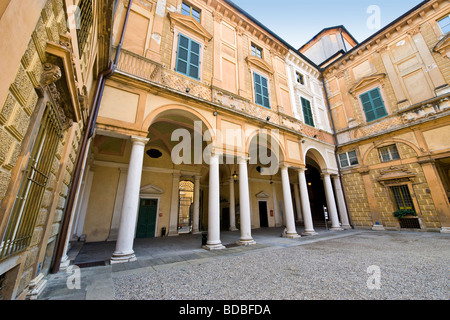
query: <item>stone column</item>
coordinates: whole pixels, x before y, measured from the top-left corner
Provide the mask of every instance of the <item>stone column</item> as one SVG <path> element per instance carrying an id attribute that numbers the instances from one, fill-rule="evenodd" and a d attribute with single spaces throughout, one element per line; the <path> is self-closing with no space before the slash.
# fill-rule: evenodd
<path id="1" fill-rule="evenodd" d="M 299 186 L 298 184 L 294 184 L 294 194 L 295 202 L 297 213 L 296 221 L 302 221 L 302 215 L 300 199 L 299 194 Z"/>
<path id="2" fill-rule="evenodd" d="M 172 186 L 172 194 L 170 211 L 169 222 L 169 226 L 168 235 L 171 236 L 177 236 L 179 235 L 178 230 L 178 225 L 179 203 L 179 190 L 180 174 L 176 172 L 173 173 Z"/>
<path id="3" fill-rule="evenodd" d="M 236 226 L 235 211 L 235 191 L 234 184 L 235 186 L 234 178 L 231 176 L 229 180 L 230 185 L 229 187 L 230 197 L 229 201 L 230 205 L 229 213 L 230 217 L 230 225 L 229 230 L 231 231 L 235 231 L 237 230 Z"/>
<path id="4" fill-rule="evenodd" d="M 210 159 L 209 182 L 208 214 L 208 235 L 207 244 L 203 247 L 208 250 L 216 250 L 225 248 L 222 244 L 220 238 L 220 192 L 219 169 L 219 155 L 215 154 L 212 154 Z"/>
<path id="5" fill-rule="evenodd" d="M 141 137 L 136 137 L 131 137 L 132 147 L 128 171 L 121 216 L 117 240 L 116 244 L 116 248 L 111 258 L 111 264 L 135 261 L 136 259 L 134 254 L 133 245 L 138 212 L 139 198 L 143 162 L 145 146 L 149 139 Z"/>
<path id="6" fill-rule="evenodd" d="M 306 179 L 305 173 L 306 169 L 302 168 L 298 170 L 299 179 L 300 193 L 302 209 L 305 231 L 301 235 L 315 235 L 317 234 L 314 229 L 313 224 L 311 211 Z"/>
<path id="7" fill-rule="evenodd" d="M 194 179 L 194 196 L 193 217 L 193 228 L 192 233 L 199 233 L 199 218 L 200 198 L 200 176 L 195 176 Z"/>
<path id="8" fill-rule="evenodd" d="M 273 200 L 273 204 L 275 220 L 275 227 L 280 227 L 281 225 L 280 220 L 278 203 L 276 191 L 276 187 L 274 182 L 272 182 L 272 188 Z"/>
<path id="9" fill-rule="evenodd" d="M 288 167 L 284 166 L 280 166 L 281 171 L 282 185 L 284 202 L 285 206 L 286 231 L 285 237 L 289 238 L 293 238 L 300 237 L 297 233 L 295 225 L 295 221 L 292 200 L 288 171 Z"/>
<path id="10" fill-rule="evenodd" d="M 330 176 L 330 173 L 324 172 L 323 175 L 325 191 L 326 199 L 327 203 L 328 213 L 331 219 L 332 225 L 330 229 L 331 230 L 343 230 L 340 226 L 337 211 L 333 189 Z"/>
<path id="11" fill-rule="evenodd" d="M 337 175 L 333 175 L 332 177 L 334 184 L 336 193 L 336 197 L 338 208 L 339 215 L 341 222 L 341 227 L 344 229 L 351 229 L 351 227 L 349 223 L 348 215 L 346 206 L 343 192 L 340 177 Z"/>
<path id="12" fill-rule="evenodd" d="M 128 168 L 119 168 L 119 181 L 117 189 L 114 207 L 113 216 L 111 223 L 110 233 L 108 237 L 107 241 L 113 241 L 117 240 L 117 236 L 120 224 L 120 220 L 121 212 L 122 207 L 124 198 L 124 192 L 126 185 Z"/>
<path id="13" fill-rule="evenodd" d="M 248 179 L 247 164 L 247 160 L 244 158 L 238 158 L 239 168 L 239 188 L 240 210 L 240 233 L 241 231 L 240 239 L 237 244 L 244 245 L 251 245 L 255 243 L 251 235 L 251 219 L 249 187 Z"/>

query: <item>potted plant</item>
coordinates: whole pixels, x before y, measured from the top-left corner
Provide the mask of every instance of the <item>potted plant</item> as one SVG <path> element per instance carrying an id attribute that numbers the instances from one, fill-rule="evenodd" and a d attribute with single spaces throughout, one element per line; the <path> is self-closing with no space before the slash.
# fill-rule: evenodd
<path id="1" fill-rule="evenodd" d="M 417 216 L 416 212 L 414 210 L 410 209 L 399 209 L 393 213 L 394 216 L 398 218 L 403 218 L 408 215 Z"/>

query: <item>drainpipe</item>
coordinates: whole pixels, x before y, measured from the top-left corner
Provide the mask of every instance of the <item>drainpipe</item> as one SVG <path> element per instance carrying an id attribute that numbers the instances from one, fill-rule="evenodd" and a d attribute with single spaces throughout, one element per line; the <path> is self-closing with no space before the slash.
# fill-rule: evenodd
<path id="1" fill-rule="evenodd" d="M 334 121 L 332 114 L 330 105 L 324 77 L 323 74 L 323 70 L 324 69 L 320 70 L 322 78 L 322 82 L 324 90 L 327 107 L 329 113 L 329 117 L 331 121 L 332 128 L 334 141 L 335 143 L 335 152 L 334 152 L 337 165 L 338 169 L 339 176 L 341 176 L 341 169 L 339 160 L 337 152 L 338 150 L 338 143 L 336 131 Z M 344 197 L 344 201 L 347 209 L 347 214 L 349 221 L 350 225 L 354 230 L 354 226 L 348 213 L 348 207 L 344 188 L 341 179 L 339 179 Z"/>
<path id="2" fill-rule="evenodd" d="M 133 0 L 129 0 L 128 6 L 119 44 L 117 47 L 115 58 L 110 63 L 108 68 L 99 73 L 92 104 L 91 111 L 80 148 L 74 172 L 72 183 L 68 197 L 64 216 L 59 237 L 51 271 L 51 273 L 57 273 L 59 270 L 60 264 L 65 246 L 69 226 L 74 207 L 75 201 L 77 197 L 79 186 L 85 165 L 90 144 L 90 140 L 94 134 L 95 126 L 106 81 L 110 77 L 113 75 L 116 69 L 119 57 L 120 51 L 122 47 L 126 28 Z M 116 10 L 119 0 L 116 0 L 114 7 Z"/>

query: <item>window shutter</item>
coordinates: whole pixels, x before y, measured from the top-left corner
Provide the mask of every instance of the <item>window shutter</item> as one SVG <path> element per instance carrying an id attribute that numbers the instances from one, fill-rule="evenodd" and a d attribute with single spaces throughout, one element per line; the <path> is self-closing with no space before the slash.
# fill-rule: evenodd
<path id="1" fill-rule="evenodd" d="M 269 92 L 268 87 L 268 80 L 264 77 L 256 73 L 254 73 L 254 77 L 255 97 L 255 102 L 259 105 L 263 106 L 267 108 L 270 108 Z"/>
<path id="2" fill-rule="evenodd" d="M 200 65 L 200 51 L 201 45 L 198 43 L 180 34 L 179 35 L 177 56 L 176 71 L 183 74 L 193 78 L 199 81 Z"/>
<path id="3" fill-rule="evenodd" d="M 364 112 L 365 112 L 367 122 L 370 122 L 386 116 L 387 114 L 380 92 L 378 88 L 375 89 L 361 95 L 360 96 Z"/>
<path id="4" fill-rule="evenodd" d="M 309 125 L 314 127 L 314 120 L 312 112 L 311 107 L 310 101 L 307 100 L 303 98 L 301 98 L 302 103 L 302 107 L 304 116 L 305 123 Z"/>

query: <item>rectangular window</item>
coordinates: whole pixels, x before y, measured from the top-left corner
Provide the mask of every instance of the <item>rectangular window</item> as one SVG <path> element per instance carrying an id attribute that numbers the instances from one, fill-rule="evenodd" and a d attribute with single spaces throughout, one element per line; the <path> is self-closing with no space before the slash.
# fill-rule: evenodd
<path id="1" fill-rule="evenodd" d="M 251 45 L 252 55 L 258 57 L 262 59 L 262 49 L 259 47 L 253 44 Z"/>
<path id="2" fill-rule="evenodd" d="M 187 16 L 189 16 L 193 17 L 196 21 L 200 23 L 200 10 L 196 9 L 189 5 L 184 2 L 182 4 L 182 8 L 181 13 Z"/>
<path id="3" fill-rule="evenodd" d="M 297 72 L 296 73 L 296 77 L 297 83 L 304 85 L 304 76 L 301 74 Z"/>
<path id="4" fill-rule="evenodd" d="M 201 45 L 198 43 L 180 34 L 179 33 L 178 49 L 177 54 L 176 71 L 183 74 L 198 80 L 200 79 L 200 51 Z"/>
<path id="5" fill-rule="evenodd" d="M 7 257 L 24 250 L 30 245 L 38 216 L 41 209 L 41 205 L 50 175 L 53 162 L 62 132 L 57 112 L 51 105 L 47 105 L 41 125 L 28 161 L 27 167 L 9 219 L 5 233 L 0 244 L 0 260 Z"/>
<path id="6" fill-rule="evenodd" d="M 79 51 L 79 56 L 82 57 L 88 38 L 93 21 L 93 13 L 92 0 L 81 0 L 78 6 L 80 9 L 76 16 L 76 22 L 79 27 L 77 30 L 77 35 Z"/>
<path id="7" fill-rule="evenodd" d="M 304 120 L 306 124 L 311 126 L 314 127 L 314 120 L 310 102 L 302 97 L 301 100 L 304 118 Z"/>
<path id="8" fill-rule="evenodd" d="M 391 146 L 384 147 L 379 149 L 380 157 L 382 162 L 386 162 L 394 160 L 400 159 L 400 156 L 397 148 L 396 145 L 389 145 Z"/>
<path id="9" fill-rule="evenodd" d="M 367 123 L 381 118 L 387 116 L 387 113 L 380 92 L 378 88 L 372 90 L 361 95 L 360 97 L 366 117 Z"/>
<path id="10" fill-rule="evenodd" d="M 438 21 L 438 23 L 444 35 L 450 31 L 450 15 L 449 15 Z"/>
<path id="11" fill-rule="evenodd" d="M 396 204 L 398 210 L 414 210 L 413 202 L 407 185 L 404 185 L 400 186 L 395 186 L 391 187 L 391 190 L 393 194 Z"/>
<path id="12" fill-rule="evenodd" d="M 267 108 L 270 108 L 269 92 L 268 87 L 268 80 L 264 77 L 256 73 L 254 73 L 254 78 L 255 96 L 255 100 L 256 104 L 263 106 Z"/>
<path id="13" fill-rule="evenodd" d="M 350 152 L 339 154 L 339 159 L 341 167 L 343 168 L 351 166 L 358 165 L 359 163 L 357 157 L 356 151 L 350 151 Z"/>

